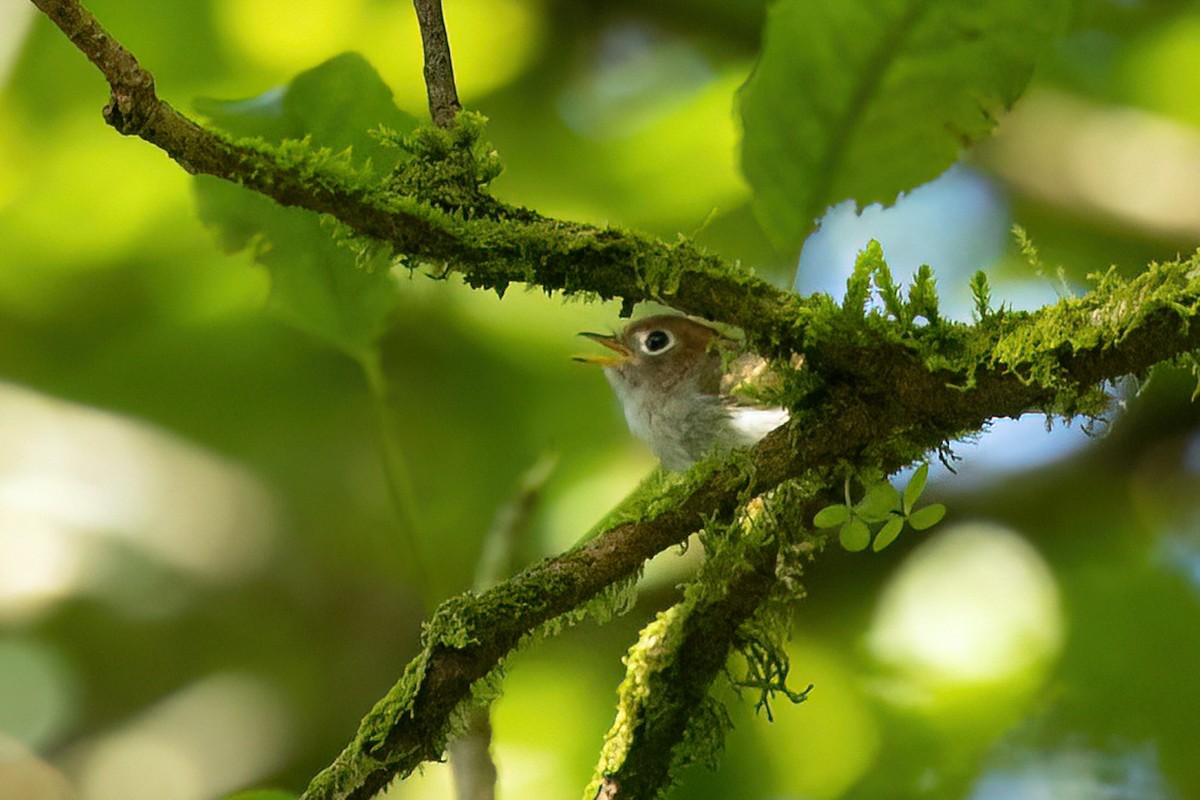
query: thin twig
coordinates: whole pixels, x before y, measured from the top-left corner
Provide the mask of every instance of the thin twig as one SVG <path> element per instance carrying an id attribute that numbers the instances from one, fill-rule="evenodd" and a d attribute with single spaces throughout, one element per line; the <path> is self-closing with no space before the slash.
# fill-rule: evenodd
<path id="1" fill-rule="evenodd" d="M 519 484 L 512 497 L 497 510 L 492 525 L 484 539 L 484 547 L 479 557 L 474 584 L 475 591 L 484 591 L 509 578 L 517 571 L 519 547 L 529 528 L 543 490 L 557 463 L 557 456 L 546 453 L 521 475 Z M 492 732 L 490 703 L 470 710 L 467 715 L 465 732 L 447 746 L 457 800 L 493 800 L 496 792 L 497 770 L 491 752 Z"/>
<path id="2" fill-rule="evenodd" d="M 557 454 L 547 452 L 541 455 L 520 477 L 516 491 L 497 511 L 484 538 L 483 548 L 477 563 L 474 585 L 475 591 L 484 591 L 509 578 L 518 571 L 519 548 L 528 531 L 546 485 L 558 463 Z"/>
<path id="3" fill-rule="evenodd" d="M 465 732 L 448 746 L 456 800 L 494 800 L 497 777 L 497 770 L 491 755 L 492 730 L 489 707 L 474 708 L 469 712 Z"/>
<path id="4" fill-rule="evenodd" d="M 387 382 L 376 352 L 357 359 L 365 378 L 378 425 L 379 446 L 387 491 L 400 526 L 399 538 L 407 546 L 412 580 L 422 599 L 425 613 L 434 608 L 441 597 L 437 596 L 432 578 L 431 560 L 426 550 L 422 527 L 418 524 L 419 514 L 411 473 L 399 443 L 396 427 L 389 404 Z"/>
<path id="5" fill-rule="evenodd" d="M 104 111 L 105 117 L 118 131 L 128 127 L 143 128 L 164 104 L 156 97 L 153 76 L 142 67 L 134 56 L 109 35 L 96 19 L 77 2 L 70 0 L 32 0 L 92 62 L 101 72 L 110 84 L 113 99 Z"/>
<path id="6" fill-rule="evenodd" d="M 457 94 L 449 44 L 440 0 L 413 0 L 421 34 L 424 58 L 424 74 L 431 117 L 435 125 L 442 128 L 450 127 L 461 108 Z"/>

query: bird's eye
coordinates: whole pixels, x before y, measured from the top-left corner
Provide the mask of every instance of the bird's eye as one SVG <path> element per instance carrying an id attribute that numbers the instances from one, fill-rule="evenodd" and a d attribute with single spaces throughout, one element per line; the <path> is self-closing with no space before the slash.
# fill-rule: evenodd
<path id="1" fill-rule="evenodd" d="M 644 347 L 647 352 L 653 354 L 659 353 L 670 347 L 673 343 L 672 337 L 667 331 L 661 330 L 653 330 L 647 334 L 644 340 Z"/>

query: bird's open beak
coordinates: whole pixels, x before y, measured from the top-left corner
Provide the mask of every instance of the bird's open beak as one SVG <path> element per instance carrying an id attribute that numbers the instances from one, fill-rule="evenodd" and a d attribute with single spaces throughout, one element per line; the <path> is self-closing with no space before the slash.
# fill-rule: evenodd
<path id="1" fill-rule="evenodd" d="M 615 335 L 602 334 L 590 332 L 581 332 L 577 335 L 586 337 L 613 351 L 617 355 L 577 355 L 572 357 L 575 361 L 602 366 L 616 366 L 626 362 L 633 357 L 632 351 L 617 339 Z"/>

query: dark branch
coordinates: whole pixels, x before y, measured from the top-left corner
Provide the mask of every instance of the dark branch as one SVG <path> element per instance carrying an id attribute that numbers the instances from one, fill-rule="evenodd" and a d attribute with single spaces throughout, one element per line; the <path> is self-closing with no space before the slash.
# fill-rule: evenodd
<path id="1" fill-rule="evenodd" d="M 449 44 L 440 0 L 413 0 L 421 33 L 424 57 L 424 74 L 431 117 L 436 126 L 443 128 L 450 127 L 461 108 L 457 94 Z"/>
<path id="2" fill-rule="evenodd" d="M 33 0 L 34 4 L 55 22 L 72 43 L 85 54 L 107 79 L 111 87 L 112 101 L 104 112 L 107 120 L 119 130 L 140 128 L 149 122 L 148 118 L 163 106 L 156 96 L 153 76 L 141 67 L 136 58 L 111 37 L 92 15 L 75 2 L 68 0 Z"/>

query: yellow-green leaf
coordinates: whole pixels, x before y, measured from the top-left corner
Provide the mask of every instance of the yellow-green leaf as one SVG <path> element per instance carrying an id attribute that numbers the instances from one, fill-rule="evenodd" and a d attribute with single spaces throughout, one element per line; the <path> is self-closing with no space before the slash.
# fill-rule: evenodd
<path id="1" fill-rule="evenodd" d="M 946 512 L 946 507 L 942 504 L 938 503 L 925 506 L 915 511 L 908 516 L 907 520 L 913 529 L 918 531 L 927 529 L 938 523 L 944 516 Z"/>
<path id="2" fill-rule="evenodd" d="M 843 524 L 849 519 L 850 513 L 850 509 L 843 504 L 837 504 L 828 506 L 822 509 L 814 516 L 813 525 L 818 528 L 829 528 L 836 527 Z"/>
<path id="3" fill-rule="evenodd" d="M 839 531 L 839 541 L 846 550 L 853 552 L 864 551 L 870 542 L 870 531 L 866 524 L 860 519 L 856 517 L 846 522 Z"/>
<path id="4" fill-rule="evenodd" d="M 876 535 L 873 544 L 874 551 L 878 552 L 890 545 L 898 536 L 903 529 L 904 521 L 901 517 L 894 517 L 888 520 Z"/>

